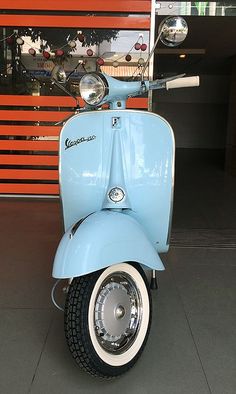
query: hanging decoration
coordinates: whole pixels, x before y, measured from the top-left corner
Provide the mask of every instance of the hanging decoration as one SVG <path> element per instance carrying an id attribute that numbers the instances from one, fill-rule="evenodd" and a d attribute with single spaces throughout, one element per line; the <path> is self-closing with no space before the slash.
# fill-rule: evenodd
<path id="1" fill-rule="evenodd" d="M 93 56 L 93 50 L 89 49 L 86 51 L 86 52 L 89 57 Z"/>
<path id="2" fill-rule="evenodd" d="M 17 37 L 16 39 L 16 43 L 21 46 L 24 44 L 24 40 L 20 37 Z"/>
<path id="3" fill-rule="evenodd" d="M 59 65 L 63 67 L 63 62 L 66 58 L 70 52 L 75 50 L 79 41 L 83 47 L 86 40 L 84 34 L 80 31 L 78 31 L 75 37 L 70 39 L 66 44 L 60 47 L 56 48 L 52 48 L 51 47 L 49 51 L 42 43 L 39 48 L 32 46 L 32 43 L 30 44 L 24 41 L 24 39 L 15 32 L 8 36 L 0 40 L 0 42 L 5 41 L 10 48 L 15 42 L 20 48 L 24 45 L 29 46 L 28 53 L 33 57 L 35 57 L 37 53 L 41 53 L 42 57 L 46 60 L 52 60 L 54 64 Z M 128 52 L 117 58 L 113 61 L 112 66 L 117 69 L 121 63 L 119 61 L 130 63 L 128 62 L 136 63 L 137 67 L 136 71 L 140 73 L 145 63 L 145 60 L 141 54 L 147 50 L 147 44 L 143 42 L 143 36 L 141 33 L 138 38 Z M 88 48 L 86 51 L 86 55 L 89 57 L 94 57 L 98 68 L 105 64 L 105 60 L 100 56 L 92 49 Z M 139 59 L 136 59 L 137 56 L 133 55 L 134 51 L 139 51 L 140 56 Z M 70 75 L 77 69 L 79 65 L 82 65 L 81 60 L 76 67 L 69 75 Z M 83 60 L 83 68 L 85 72 L 86 70 L 84 66 L 86 64 Z M 23 69 L 22 73 L 27 73 L 27 69 Z M 33 78 L 34 82 L 38 79 Z M 17 61 L 16 57 L 14 61 Z M 39 84 L 41 82 L 38 80 Z"/>
<path id="4" fill-rule="evenodd" d="M 142 50 L 140 51 L 145 51 L 147 49 L 147 45 L 144 43 L 143 43 L 140 48 Z"/>
<path id="5" fill-rule="evenodd" d="M 104 63 L 105 63 L 103 58 L 99 57 L 96 62 L 98 62 L 96 63 L 100 66 L 104 65 Z"/>
<path id="6" fill-rule="evenodd" d="M 134 51 L 132 50 L 140 51 L 140 57 L 137 62 L 137 69 L 139 69 L 143 67 L 145 63 L 145 61 L 143 57 L 142 58 L 141 53 L 147 50 L 147 44 L 143 42 L 143 35 L 140 34 L 137 41 L 135 43 L 130 49 L 127 54 L 121 56 L 112 63 L 113 67 L 115 68 L 119 67 L 119 61 L 122 60 L 127 62 L 131 62 L 133 60 L 131 54 Z"/>
<path id="7" fill-rule="evenodd" d="M 119 58 L 115 60 L 112 64 L 115 68 L 119 67 L 119 60 L 124 58 L 126 62 L 131 62 L 132 58 L 131 53 L 134 50 L 144 52 L 147 48 L 147 44 L 143 42 L 143 35 L 139 35 L 138 39 L 125 56 L 124 54 Z M 68 53 L 63 49 L 67 46 L 73 50 L 77 47 L 76 40 L 77 40 L 83 44 L 85 40 L 85 36 L 79 31 L 75 37 L 66 44 L 59 48 L 51 49 L 55 56 L 55 58 L 60 58 L 64 57 Z M 36 50 L 42 53 L 43 57 L 47 60 L 51 58 L 51 54 L 46 49 L 36 48 L 31 47 L 28 51 L 32 56 L 36 56 Z M 97 58 L 96 62 L 98 66 L 103 66 L 105 63 L 104 59 L 96 54 L 91 48 L 88 48 L 86 52 L 88 57 L 96 56 Z M 25 43 L 25 44 L 30 45 L 24 42 L 23 38 L 18 36 L 16 39 L 16 43 L 21 46 Z M 143 58 L 140 53 L 140 57 L 137 64 L 142 67 L 145 62 Z M 6 38 L 9 45 L 14 41 L 14 36 L 10 36 Z"/>
<path id="8" fill-rule="evenodd" d="M 28 52 L 30 55 L 35 56 L 36 54 L 36 50 L 34 48 L 30 48 L 28 51 Z"/>
<path id="9" fill-rule="evenodd" d="M 85 36 L 81 33 L 79 33 L 77 37 L 78 37 L 78 39 L 82 44 L 85 40 Z"/>
<path id="10" fill-rule="evenodd" d="M 140 50 L 141 46 L 141 45 L 138 41 L 134 46 L 136 50 Z"/>
<path id="11" fill-rule="evenodd" d="M 42 53 L 43 57 L 48 60 L 50 57 L 51 56 L 49 52 L 44 50 Z"/>
<path id="12" fill-rule="evenodd" d="M 72 40 L 68 42 L 68 44 L 71 48 L 75 48 L 76 46 L 76 42 L 73 40 Z"/>
<path id="13" fill-rule="evenodd" d="M 138 64 L 142 66 L 143 64 L 144 66 L 145 61 L 141 56 L 138 61 Z"/>
<path id="14" fill-rule="evenodd" d="M 57 49 L 55 52 L 55 56 L 61 57 L 66 53 L 61 49 Z"/>
<path id="15" fill-rule="evenodd" d="M 128 62 L 129 62 L 133 59 L 132 58 L 130 54 L 128 54 L 125 56 L 125 60 Z"/>
<path id="16" fill-rule="evenodd" d="M 25 44 L 29 46 L 28 53 L 32 56 L 36 56 L 37 51 L 42 54 L 43 57 L 47 60 L 51 58 L 51 53 L 54 53 L 55 58 L 59 59 L 67 56 L 68 52 L 68 46 L 71 50 L 75 50 L 77 45 L 76 40 L 77 40 L 81 43 L 85 43 L 85 38 L 84 34 L 80 31 L 78 31 L 76 36 L 72 39 L 66 44 L 59 48 L 51 49 L 49 53 L 46 49 L 42 44 L 39 49 L 31 46 L 31 45 L 24 41 L 22 37 L 18 36 L 14 33 L 0 41 L 6 41 L 9 46 L 13 45 L 14 41 L 20 46 Z M 126 55 L 123 55 L 112 63 L 113 67 L 115 68 L 119 67 L 119 60 L 124 58 L 126 62 L 131 62 L 132 58 L 131 53 L 133 49 L 143 52 L 147 50 L 147 44 L 143 42 L 143 35 L 139 35 L 138 39 Z M 103 58 L 98 56 L 91 48 L 88 48 L 86 52 L 87 56 L 91 57 L 96 55 L 97 59 L 96 62 L 98 66 L 103 66 L 105 62 Z M 138 61 L 138 66 L 142 66 L 145 62 L 143 58 L 140 53 L 140 57 Z"/>

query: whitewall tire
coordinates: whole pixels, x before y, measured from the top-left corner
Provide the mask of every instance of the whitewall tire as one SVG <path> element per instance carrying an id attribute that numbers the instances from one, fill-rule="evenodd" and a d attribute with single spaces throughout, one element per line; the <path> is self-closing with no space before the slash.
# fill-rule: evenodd
<path id="1" fill-rule="evenodd" d="M 151 298 L 146 277 L 139 264 L 131 263 L 121 263 L 81 277 L 74 278 L 70 286 L 66 302 L 65 315 L 65 330 L 68 346 L 73 356 L 82 369 L 93 375 L 105 378 L 115 377 L 125 372 L 135 364 L 145 346 L 151 323 Z"/>

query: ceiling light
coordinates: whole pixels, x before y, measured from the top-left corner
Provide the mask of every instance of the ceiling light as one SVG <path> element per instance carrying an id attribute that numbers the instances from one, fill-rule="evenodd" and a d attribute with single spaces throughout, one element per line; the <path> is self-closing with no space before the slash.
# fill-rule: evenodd
<path id="1" fill-rule="evenodd" d="M 180 53 L 179 58 L 184 59 L 186 58 L 186 54 L 181 54 Z"/>

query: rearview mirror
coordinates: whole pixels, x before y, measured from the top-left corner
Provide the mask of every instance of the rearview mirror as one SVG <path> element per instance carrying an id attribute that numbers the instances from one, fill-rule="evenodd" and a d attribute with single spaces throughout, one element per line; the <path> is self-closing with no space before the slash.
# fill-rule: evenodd
<path id="1" fill-rule="evenodd" d="M 188 31 L 188 27 L 187 23 L 182 17 L 178 16 L 170 16 L 172 17 L 168 17 L 162 21 L 160 25 L 158 30 L 158 34 L 160 34 L 160 39 L 163 44 L 169 47 L 175 47 L 181 44 L 185 39 L 187 35 Z"/>
<path id="2" fill-rule="evenodd" d="M 63 84 L 64 83 L 66 82 L 66 75 L 65 71 L 62 66 L 59 65 L 55 65 L 51 73 L 51 79 Z"/>

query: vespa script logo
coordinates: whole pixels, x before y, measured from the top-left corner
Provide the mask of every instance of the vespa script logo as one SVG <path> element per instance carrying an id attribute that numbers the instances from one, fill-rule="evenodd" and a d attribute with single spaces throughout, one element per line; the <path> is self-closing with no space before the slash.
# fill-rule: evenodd
<path id="1" fill-rule="evenodd" d="M 66 150 L 74 146 L 76 146 L 83 142 L 89 142 L 97 138 L 96 137 L 95 135 L 94 135 L 90 135 L 92 136 L 78 138 L 77 140 L 70 140 L 68 137 L 65 141 L 65 150 Z"/>

